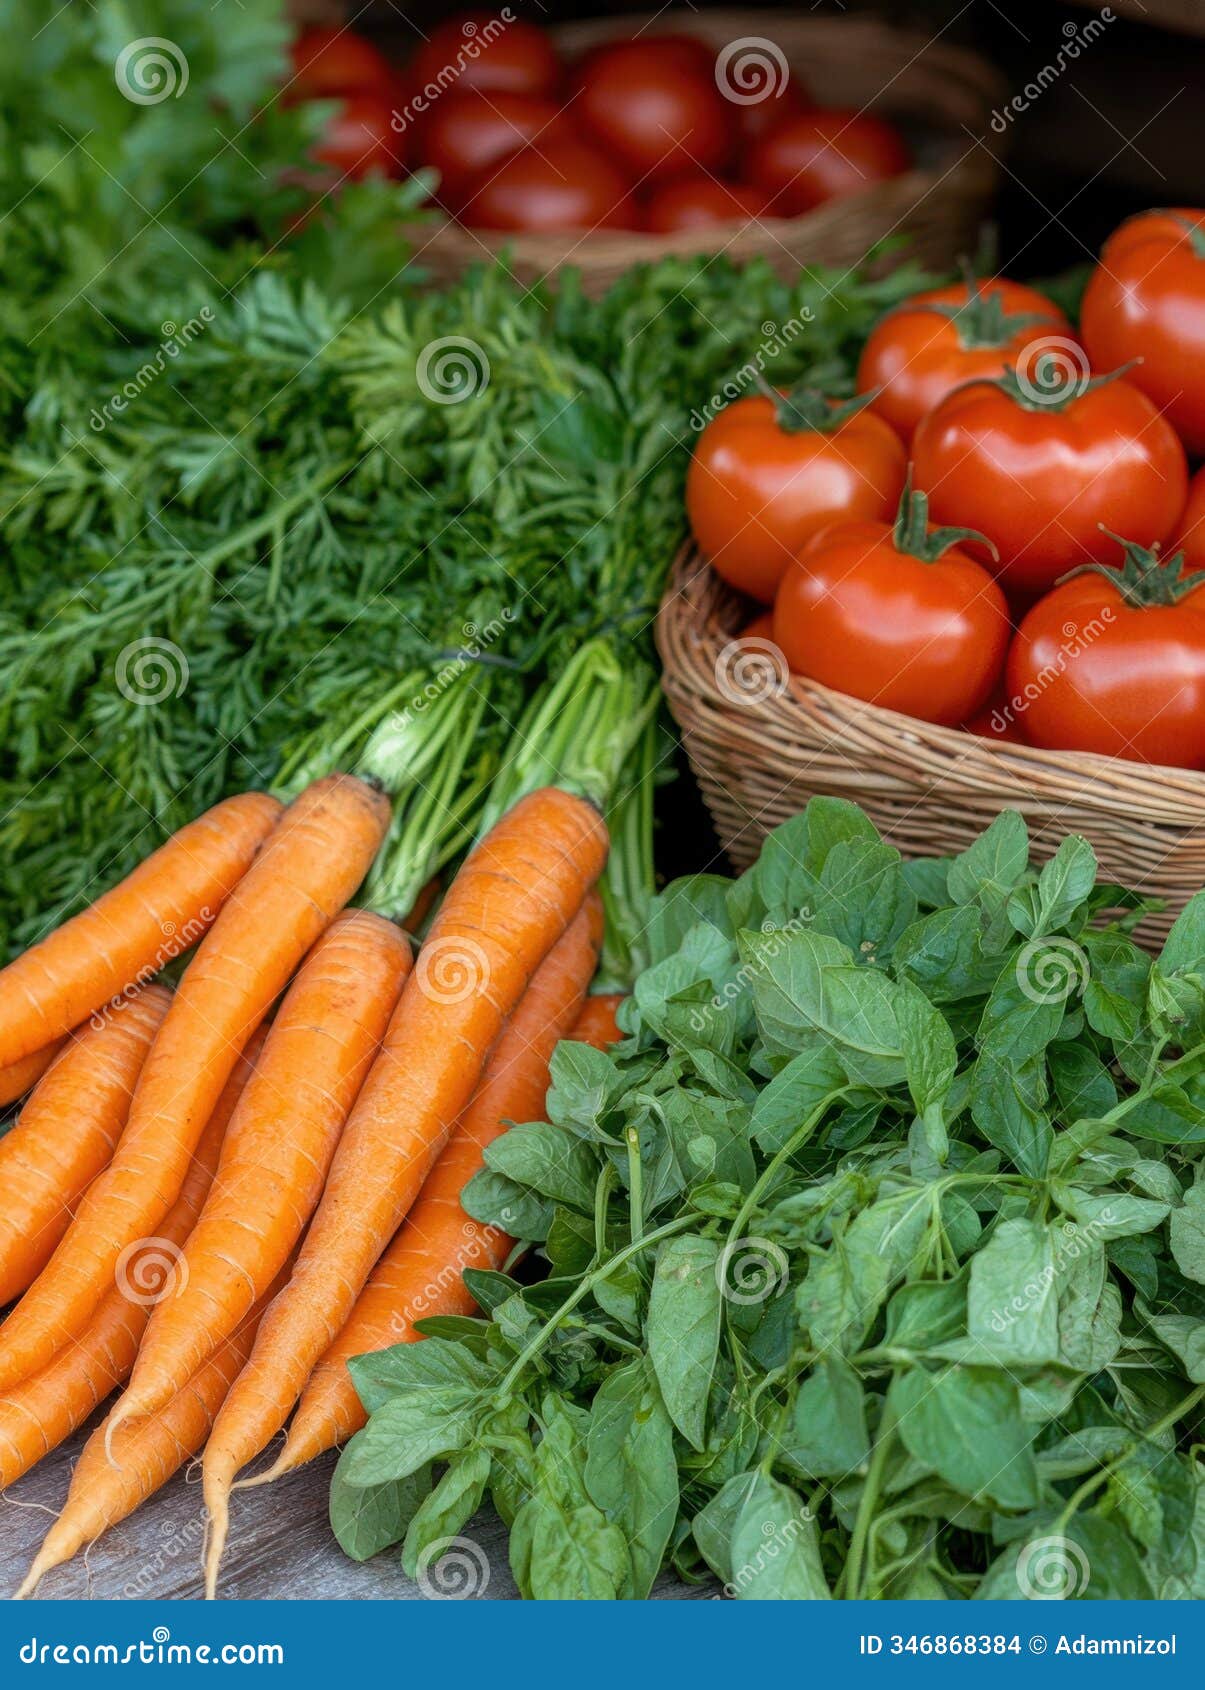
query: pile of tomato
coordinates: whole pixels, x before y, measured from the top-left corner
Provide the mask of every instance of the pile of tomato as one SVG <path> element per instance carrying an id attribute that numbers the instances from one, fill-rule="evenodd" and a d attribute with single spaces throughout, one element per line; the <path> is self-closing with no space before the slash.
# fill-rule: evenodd
<path id="1" fill-rule="evenodd" d="M 773 643 L 793 671 L 860 699 L 924 720 L 1048 749 L 1084 751 L 1205 770 L 1205 468 L 1190 478 L 1191 461 L 1205 459 L 1205 210 L 1167 210 L 1132 217 L 1110 236 L 1087 286 L 1077 329 L 1042 293 L 999 278 L 922 292 L 882 318 L 863 347 L 854 400 L 807 388 L 753 391 L 718 414 L 699 437 L 687 482 L 688 511 L 698 545 L 720 575 L 762 607 L 744 637 Z"/>
<path id="2" fill-rule="evenodd" d="M 404 67 L 395 68 L 369 40 L 350 30 L 309 29 L 295 43 L 288 99 L 339 99 L 316 154 L 319 162 L 346 178 L 428 169 L 436 173 L 435 204 L 470 227 L 503 231 L 565 231 L 610 228 L 665 233 L 765 217 L 791 217 L 909 169 L 909 151 L 894 125 L 872 114 L 815 106 L 777 49 L 752 69 L 754 84 L 698 37 L 682 33 L 648 33 L 598 46 L 573 63 L 563 62 L 548 34 L 533 23 L 470 13 L 439 25 Z"/>

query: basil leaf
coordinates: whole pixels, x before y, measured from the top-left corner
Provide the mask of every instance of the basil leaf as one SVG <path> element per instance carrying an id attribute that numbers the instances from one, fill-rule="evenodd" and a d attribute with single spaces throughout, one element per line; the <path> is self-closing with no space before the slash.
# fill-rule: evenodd
<path id="1" fill-rule="evenodd" d="M 797 1494 L 759 1471 L 735 1521 L 730 1548 L 731 1575 L 727 1585 L 730 1593 L 741 1600 L 827 1600 L 832 1597 L 822 1568 L 816 1524 Z"/>
<path id="2" fill-rule="evenodd" d="M 347 1474 L 355 1461 L 358 1442 L 365 1436 L 362 1431 L 355 1434 L 342 1451 L 332 1478 L 329 1500 L 329 1514 L 332 1531 L 341 1548 L 354 1561 L 364 1561 L 400 1541 L 405 1535 L 411 1520 L 430 1488 L 431 1481 L 430 1468 L 425 1466 L 399 1479 L 368 1485 L 353 1484 Z"/>
<path id="3" fill-rule="evenodd" d="M 646 1334 L 649 1355 L 666 1408 L 675 1424 L 694 1449 L 703 1450 L 707 1409 L 719 1341 L 721 1306 L 719 1248 L 713 1241 L 688 1234 L 665 1241 L 659 1248 L 650 1298 Z"/>

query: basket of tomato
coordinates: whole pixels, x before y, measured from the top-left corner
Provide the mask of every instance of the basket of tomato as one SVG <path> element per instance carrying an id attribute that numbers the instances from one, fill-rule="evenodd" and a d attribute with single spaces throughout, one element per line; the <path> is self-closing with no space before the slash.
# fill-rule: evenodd
<path id="1" fill-rule="evenodd" d="M 741 867 L 756 858 L 763 836 L 816 792 L 856 799 L 905 855 L 942 856 L 964 849 L 1003 807 L 1023 813 L 1040 856 L 1074 829 L 1092 841 L 1107 876 L 1163 903 L 1140 930 L 1159 935 L 1205 879 L 1205 469 L 1190 470 L 1205 453 L 1205 210 L 1168 211 L 1134 217 L 1111 236 L 1084 296 L 1077 327 L 1042 293 L 999 279 L 928 290 L 887 313 L 861 351 L 855 399 L 806 385 L 746 393 L 718 413 L 699 436 L 687 481 L 693 542 L 679 557 L 658 617 L 665 689 L 725 847 Z"/>
<path id="2" fill-rule="evenodd" d="M 405 70 L 402 111 L 409 165 L 437 173 L 433 203 L 446 217 L 421 244 L 420 262 L 440 279 L 502 254 L 524 282 L 574 264 L 588 292 L 598 293 L 633 265 L 675 253 L 724 252 L 737 261 L 762 256 L 789 277 L 804 263 L 853 264 L 888 235 L 908 236 L 910 251 L 924 262 L 945 267 L 968 245 L 996 186 L 997 166 L 983 139 L 1002 88 L 995 72 L 976 54 L 865 18 L 817 18 L 735 10 L 575 22 L 546 31 L 514 21 L 466 57 L 489 26 L 485 13 L 441 25 Z"/>

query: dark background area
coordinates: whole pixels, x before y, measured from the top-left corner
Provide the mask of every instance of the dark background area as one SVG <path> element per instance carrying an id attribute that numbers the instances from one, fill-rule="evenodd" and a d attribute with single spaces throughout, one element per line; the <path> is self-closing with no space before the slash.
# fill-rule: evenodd
<path id="1" fill-rule="evenodd" d="M 1057 59 L 1064 44 L 1090 27 L 1089 44 L 1066 73 L 1049 80 L 1010 125 L 1001 147 L 1002 179 L 996 217 L 1001 269 L 1031 280 L 1091 262 L 1107 234 L 1127 215 L 1153 205 L 1201 205 L 1205 191 L 1205 0 L 1115 0 L 1111 6 L 1060 4 L 1047 0 L 902 0 L 895 4 L 832 0 L 776 5 L 757 5 L 758 14 L 834 16 L 864 13 L 979 52 L 1001 70 L 1010 94 L 1019 93 Z M 658 862 L 670 875 L 725 866 L 706 810 L 694 781 L 687 776 L 660 789 Z M 307 0 L 306 15 L 351 20 L 401 59 L 439 22 L 466 9 L 434 0 Z M 547 26 L 597 16 L 630 16 L 636 29 L 654 13 L 652 6 L 576 5 L 569 0 L 507 0 L 517 15 Z M 689 27 L 690 17 L 716 8 L 678 4 L 657 14 L 657 28 Z"/>

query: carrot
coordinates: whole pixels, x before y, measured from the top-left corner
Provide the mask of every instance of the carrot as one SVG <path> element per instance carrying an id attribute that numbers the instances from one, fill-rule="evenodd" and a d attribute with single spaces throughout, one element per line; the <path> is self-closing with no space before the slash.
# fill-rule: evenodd
<path id="1" fill-rule="evenodd" d="M 34 1087 L 49 1067 L 65 1043 L 65 1039 L 59 1039 L 28 1056 L 19 1059 L 0 1070 L 0 1108 L 21 1098 Z"/>
<path id="2" fill-rule="evenodd" d="M 0 1142 L 0 1191 L 4 1192 L 0 1220 L 0 1304 L 21 1294 L 45 1265 L 71 1221 L 74 1208 L 85 1189 L 110 1160 L 128 1114 L 138 1075 L 172 997 L 165 988 L 154 984 L 73 1038 L 25 1107 L 16 1126 Z"/>
<path id="3" fill-rule="evenodd" d="M 284 1449 L 271 1469 L 242 1483 L 248 1487 L 273 1480 L 349 1438 L 367 1419 L 346 1367 L 347 1358 L 418 1338 L 413 1321 L 435 1315 L 471 1313 L 476 1306 L 461 1277 L 466 1268 L 498 1268 L 505 1260 L 514 1242 L 496 1228 L 472 1220 L 460 1206 L 460 1193 L 483 1164 L 483 1149 L 512 1122 L 542 1118 L 552 1052 L 560 1038 L 581 1036 L 584 992 L 595 969 L 601 933 L 600 903 L 592 897 L 541 965 L 492 1053 L 478 1088 L 398 1234 L 373 1271 L 344 1328 L 317 1365 L 301 1397 Z"/>
<path id="4" fill-rule="evenodd" d="M 257 1308 L 176 1395 L 155 1414 L 118 1429 L 114 1436 L 107 1421 L 96 1430 L 82 1451 L 71 1480 L 64 1509 L 50 1528 L 15 1598 L 29 1597 L 46 1572 L 64 1563 L 127 1516 L 164 1485 L 203 1444 L 223 1400 L 251 1348 L 261 1308 Z"/>
<path id="5" fill-rule="evenodd" d="M 589 1043 L 603 1050 L 626 1037 L 617 1024 L 616 1012 L 625 999 L 625 994 L 599 994 L 587 997 L 577 1022 L 569 1036 L 574 1041 Z"/>
<path id="6" fill-rule="evenodd" d="M 606 861 L 606 828 L 595 809 L 560 789 L 547 787 L 522 799 L 474 849 L 444 900 L 339 1144 L 324 1194 L 288 1286 L 265 1316 L 252 1357 L 219 1416 L 204 1457 L 205 1498 L 213 1526 L 208 1567 L 211 1586 L 224 1539 L 228 1490 L 236 1473 L 280 1429 L 317 1361 L 340 1331 L 379 1256 L 407 1212 L 479 1079 L 485 1059 L 539 964 L 569 924 Z"/>
<path id="7" fill-rule="evenodd" d="M 6 1487 L 38 1462 L 86 1420 L 96 1406 L 128 1376 L 156 1295 L 175 1282 L 174 1268 L 182 1246 L 200 1213 L 218 1164 L 220 1150 L 240 1093 L 251 1073 L 262 1042 L 262 1029 L 249 1040 L 201 1137 L 178 1200 L 165 1219 L 147 1258 L 129 1263 L 122 1284 L 113 1286 L 102 1300 L 80 1341 L 64 1348 L 49 1366 L 0 1399 L 0 1487 Z M 160 1263 L 166 1268 L 157 1287 L 150 1284 L 144 1269 Z M 136 1294 L 129 1295 L 132 1280 Z"/>
<path id="8" fill-rule="evenodd" d="M 279 817 L 281 805 L 265 793 L 248 792 L 222 802 L 179 831 L 114 888 L 0 971 L 0 1068 L 36 1052 L 146 981 L 200 938 L 247 869 Z"/>
<path id="9" fill-rule="evenodd" d="M 79 1335 L 107 1288 L 123 1248 L 154 1231 L 178 1194 L 195 1144 L 241 1051 L 300 960 L 360 884 L 389 822 L 385 798 L 356 778 L 337 774 L 314 783 L 291 805 L 248 872 L 227 901 L 184 976 L 139 1079 L 125 1132 L 109 1167 L 94 1182 L 49 1264 L 0 1331 L 0 1393 L 46 1364 L 61 1346 Z"/>
<path id="10" fill-rule="evenodd" d="M 157 1305 L 143 1340 L 129 1388 L 110 1416 L 111 1429 L 130 1418 L 155 1412 L 178 1392 L 263 1295 L 289 1255 L 318 1200 L 343 1125 L 384 1034 L 411 962 L 407 940 L 393 922 L 360 909 L 340 916 L 312 950 L 278 1012 L 256 1072 L 243 1095 L 211 1193 L 185 1251 L 181 1294 Z"/>

